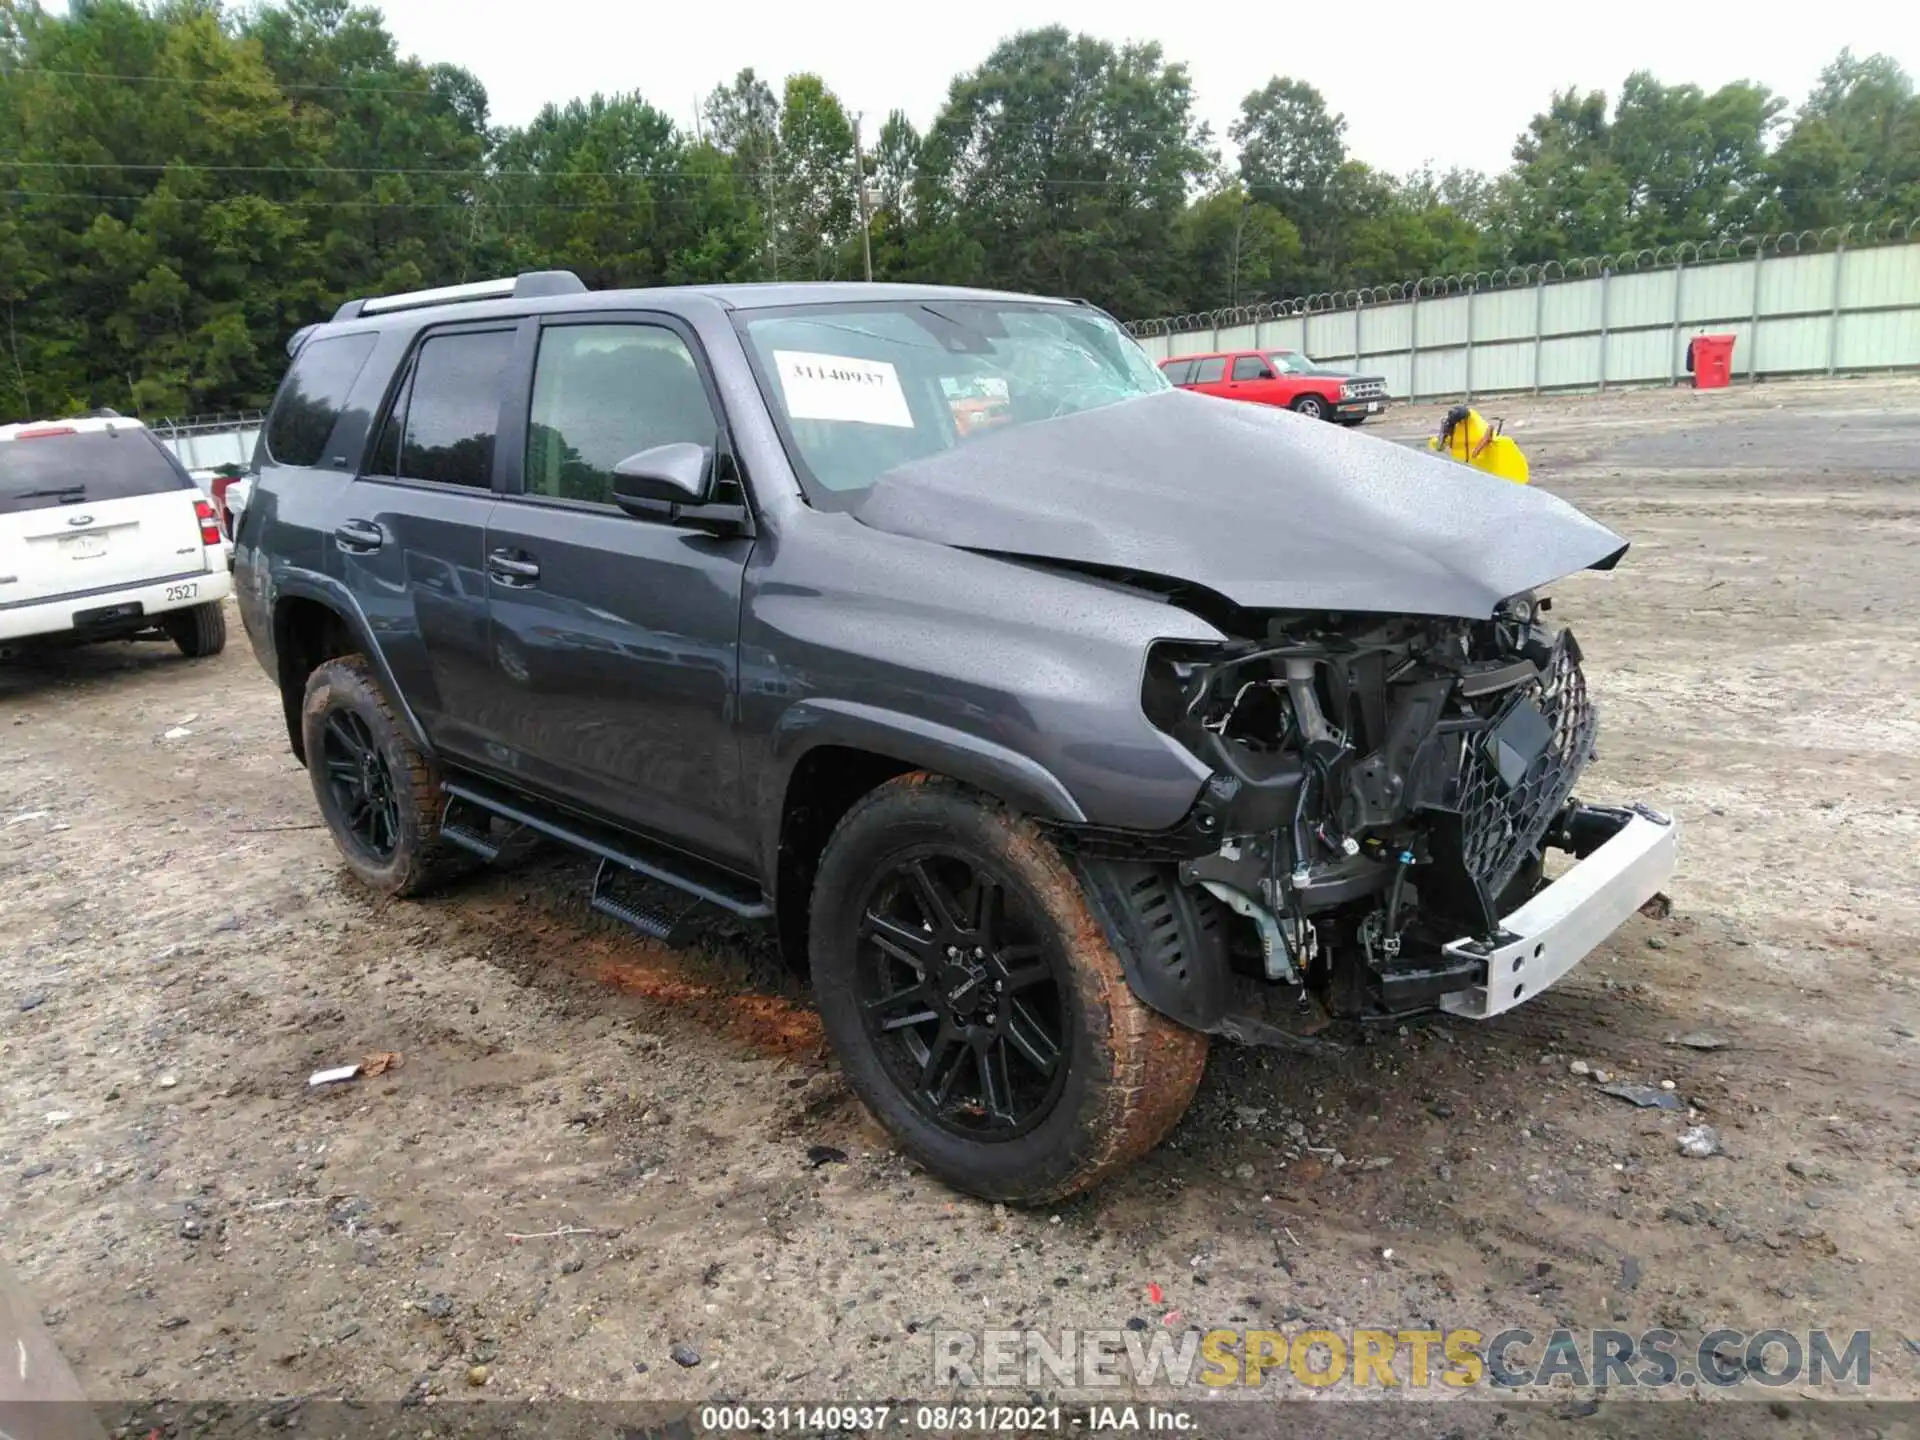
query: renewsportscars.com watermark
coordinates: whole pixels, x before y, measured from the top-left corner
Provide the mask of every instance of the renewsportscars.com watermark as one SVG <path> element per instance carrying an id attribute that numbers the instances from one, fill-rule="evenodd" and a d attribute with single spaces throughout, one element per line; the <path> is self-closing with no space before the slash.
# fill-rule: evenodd
<path id="1" fill-rule="evenodd" d="M 1304 1328 L 1291 1331 L 1240 1329 L 1165 1331 L 994 1329 L 932 1332 L 933 1384 L 989 1388 L 1165 1386 L 1206 1391 L 1291 1383 L 1313 1388 L 1516 1390 L 1561 1384 L 1649 1392 L 1799 1385 L 1868 1387 L 1871 1382 L 1871 1332 L 1713 1330 L 1688 1344 L 1675 1331 L 1555 1330 L 1551 1332 L 1360 1328 L 1344 1331 Z"/>

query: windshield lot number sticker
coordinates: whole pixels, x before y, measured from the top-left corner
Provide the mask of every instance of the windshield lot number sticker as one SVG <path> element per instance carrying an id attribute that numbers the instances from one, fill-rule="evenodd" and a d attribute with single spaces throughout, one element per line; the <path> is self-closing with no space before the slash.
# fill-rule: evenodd
<path id="1" fill-rule="evenodd" d="M 779 350 L 773 352 L 789 414 L 793 419 L 835 421 L 913 428 L 914 423 L 895 367 L 888 363 L 822 353 Z"/>

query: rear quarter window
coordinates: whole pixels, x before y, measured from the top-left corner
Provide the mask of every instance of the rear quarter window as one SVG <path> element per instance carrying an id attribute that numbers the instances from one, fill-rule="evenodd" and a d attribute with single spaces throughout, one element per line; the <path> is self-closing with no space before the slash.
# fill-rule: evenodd
<path id="1" fill-rule="evenodd" d="M 269 417 L 264 439 L 268 457 L 277 465 L 311 467 L 320 464 L 326 452 L 327 443 L 360 374 L 375 347 L 377 335 L 366 333 L 315 339 L 300 348 Z"/>
<path id="2" fill-rule="evenodd" d="M 171 454 L 148 431 L 137 427 L 43 436 L 0 442 L 0 515 L 71 504 L 97 503 L 198 487 Z"/>
<path id="3" fill-rule="evenodd" d="M 1188 382 L 1195 362 L 1188 360 L 1171 360 L 1160 366 L 1169 383 L 1176 385 L 1182 385 Z"/>

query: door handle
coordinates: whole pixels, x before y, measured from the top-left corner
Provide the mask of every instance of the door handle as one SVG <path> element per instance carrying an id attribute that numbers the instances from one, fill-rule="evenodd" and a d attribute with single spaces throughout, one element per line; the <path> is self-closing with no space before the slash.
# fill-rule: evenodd
<path id="1" fill-rule="evenodd" d="M 495 550 L 488 555 L 488 574 L 498 583 L 510 586 L 521 586 L 530 585 L 539 578 L 540 570 L 537 563 L 522 552 L 507 550 Z"/>
<path id="2" fill-rule="evenodd" d="M 377 550 L 384 542 L 384 534 L 380 527 L 364 520 L 350 519 L 337 527 L 334 532 L 336 542 L 342 550 L 362 553 Z"/>

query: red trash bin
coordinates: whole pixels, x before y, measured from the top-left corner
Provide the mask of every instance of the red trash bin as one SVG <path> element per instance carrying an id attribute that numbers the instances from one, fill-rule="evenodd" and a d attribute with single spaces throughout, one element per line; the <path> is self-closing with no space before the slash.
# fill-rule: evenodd
<path id="1" fill-rule="evenodd" d="M 1698 389 L 1726 388 L 1729 384 L 1732 370 L 1732 359 L 1736 336 L 1731 334 L 1701 334 L 1692 340 L 1694 385 Z"/>

